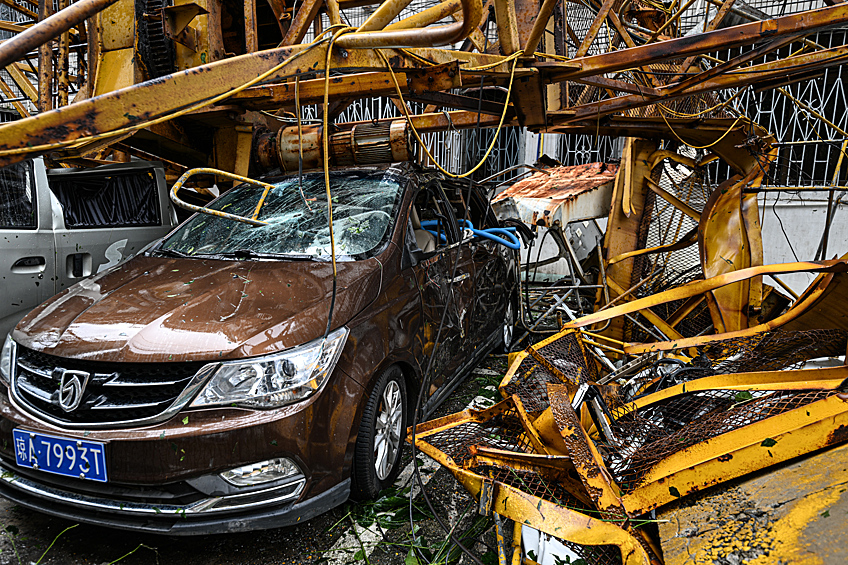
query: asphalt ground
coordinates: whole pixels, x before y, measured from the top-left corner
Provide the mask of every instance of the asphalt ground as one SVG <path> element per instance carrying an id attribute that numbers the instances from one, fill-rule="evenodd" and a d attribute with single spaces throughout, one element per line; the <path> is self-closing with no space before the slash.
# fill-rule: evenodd
<path id="1" fill-rule="evenodd" d="M 456 548 L 445 543 L 447 535 L 439 524 L 438 517 L 458 534 L 475 526 L 468 546 L 486 564 L 497 562 L 491 523 L 475 514 L 471 498 L 449 473 L 424 455 L 418 454 L 418 463 L 425 490 L 435 512 L 430 510 L 412 477 L 411 449 L 407 445 L 403 454 L 404 471 L 393 489 L 388 489 L 380 500 L 367 503 L 349 502 L 305 523 L 296 526 L 264 531 L 191 537 L 172 537 L 136 533 L 77 523 L 31 511 L 0 498 L 0 565 L 60 564 L 65 565 L 97 564 L 146 565 L 150 564 L 211 565 L 247 564 L 272 565 L 364 563 L 370 565 L 421 565 L 449 553 L 461 563 L 472 563 L 467 557 L 461 557 Z M 464 382 L 439 409 L 434 417 L 458 412 L 470 405 L 485 405 L 497 398 L 496 387 L 506 369 L 506 356 L 490 355 Z M 415 506 L 414 525 L 410 522 L 408 498 L 411 493 Z M 410 553 L 413 543 L 419 548 L 413 553 L 422 557 L 419 563 Z"/>

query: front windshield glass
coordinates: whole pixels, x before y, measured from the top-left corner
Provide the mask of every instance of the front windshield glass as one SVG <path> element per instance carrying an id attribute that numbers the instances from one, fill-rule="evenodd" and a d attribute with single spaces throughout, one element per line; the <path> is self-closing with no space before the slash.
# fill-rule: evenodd
<path id="1" fill-rule="evenodd" d="M 251 255 L 330 256 L 329 218 L 323 173 L 304 174 L 301 188 L 297 176 L 269 182 L 274 185 L 266 197 L 257 219 L 268 223 L 264 226 L 256 226 L 203 213 L 195 215 L 162 243 L 160 249 L 190 256 L 233 254 Z M 401 178 L 397 169 L 330 172 L 330 179 L 333 207 L 335 247 L 337 255 L 360 256 L 376 252 L 391 231 L 396 213 L 395 207 L 402 193 Z M 249 218 L 253 215 L 265 188 L 246 184 L 235 187 L 210 204 L 209 208 Z"/>

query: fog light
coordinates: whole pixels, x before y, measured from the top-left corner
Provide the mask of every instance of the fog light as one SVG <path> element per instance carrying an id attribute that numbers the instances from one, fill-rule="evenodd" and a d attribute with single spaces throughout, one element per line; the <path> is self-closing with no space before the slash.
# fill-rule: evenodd
<path id="1" fill-rule="evenodd" d="M 220 474 L 223 479 L 236 486 L 251 486 L 273 481 L 301 474 L 300 470 L 289 458 L 276 458 L 274 459 L 255 463 L 228 470 Z"/>

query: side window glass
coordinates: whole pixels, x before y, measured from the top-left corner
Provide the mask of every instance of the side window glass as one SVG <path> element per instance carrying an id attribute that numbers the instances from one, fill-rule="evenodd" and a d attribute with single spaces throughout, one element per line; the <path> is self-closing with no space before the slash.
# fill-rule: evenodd
<path id="1" fill-rule="evenodd" d="M 459 241 L 454 217 L 450 209 L 450 203 L 446 201 L 441 190 L 436 185 L 423 188 L 416 197 L 410 215 L 411 222 L 415 233 L 419 240 L 418 246 L 425 252 L 433 251 L 442 246 Z M 421 245 L 426 243 L 426 247 Z"/>
<path id="2" fill-rule="evenodd" d="M 30 160 L 0 168 L 0 228 L 33 229 L 37 228 L 36 203 L 36 196 L 34 187 L 32 165 Z"/>
<path id="3" fill-rule="evenodd" d="M 65 224 L 68 229 L 158 226 L 161 222 L 157 184 L 153 173 L 147 170 L 109 175 L 68 175 L 56 174 L 49 177 L 51 189 L 61 203 Z"/>

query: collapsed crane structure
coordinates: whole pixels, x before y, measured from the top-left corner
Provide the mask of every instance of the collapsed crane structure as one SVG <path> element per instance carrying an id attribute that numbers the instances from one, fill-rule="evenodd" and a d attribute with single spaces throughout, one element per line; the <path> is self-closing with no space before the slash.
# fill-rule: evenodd
<path id="1" fill-rule="evenodd" d="M 210 167 L 231 177 L 418 158 L 436 164 L 424 134 L 454 130 L 520 126 L 536 132 L 626 137 L 608 211 L 593 314 L 572 321 L 554 335 L 517 356 L 499 389 L 505 400 L 489 409 L 458 414 L 417 426 L 410 439 L 444 465 L 478 498 L 480 511 L 510 518 L 516 523 L 512 556 L 502 544 L 502 562 L 528 558 L 519 547 L 523 524 L 560 539 L 580 557 L 596 563 L 660 563 L 662 546 L 644 518 L 652 511 L 698 490 L 845 440 L 847 367 L 800 368 L 810 360 L 846 354 L 845 260 L 764 266 L 757 192 L 766 189 L 777 153 L 775 136 L 734 110 L 732 100 L 748 87 L 777 88 L 814 77 L 848 59 L 848 43 L 821 47 L 807 36 L 848 24 L 848 4 L 826 2 L 826 6 L 771 18 L 740 0 L 706 0 L 699 25 L 684 25 L 696 1 L 608 0 L 446 0 L 414 13 L 402 13 L 411 0 L 303 0 L 233 1 L 61 0 L 55 15 L 45 1 L 1 0 L 4 5 L 39 23 L 2 23 L 14 36 L 0 44 L 0 89 L 23 118 L 0 126 L 0 166 L 40 155 L 64 166 L 88 166 L 131 157 L 162 160 L 172 181 L 192 169 Z M 402 116 L 391 119 L 345 122 L 338 118 L 354 100 L 389 96 Z M 780 274 L 800 271 L 820 274 L 808 291 L 792 300 L 762 281 L 768 275 L 781 287 Z M 673 269 L 675 252 L 697 248 L 696 270 Z M 732 171 L 720 184 L 705 181 L 701 171 L 719 161 Z M 801 100 L 792 101 L 845 138 L 848 134 Z M 319 104 L 320 122 L 303 123 L 303 106 Z M 348 25 L 350 13 L 371 5 L 362 24 Z M 661 220 L 665 236 L 649 246 L 649 234 Z M 739 53 L 723 61 L 714 54 L 733 47 Z"/>

